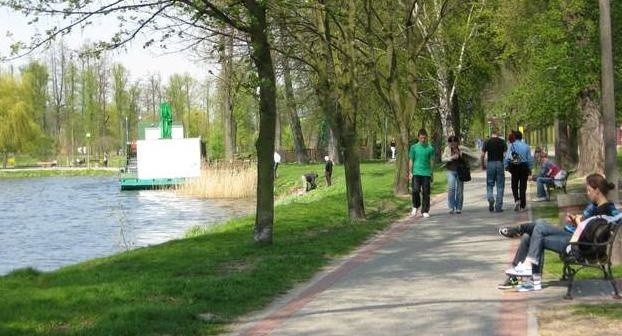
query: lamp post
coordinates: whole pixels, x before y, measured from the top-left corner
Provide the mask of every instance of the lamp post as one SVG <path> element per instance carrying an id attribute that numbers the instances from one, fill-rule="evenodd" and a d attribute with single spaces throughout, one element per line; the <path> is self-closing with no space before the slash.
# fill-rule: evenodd
<path id="1" fill-rule="evenodd" d="M 86 147 L 87 153 L 87 168 L 90 169 L 90 139 L 91 135 L 90 133 L 86 133 L 87 145 L 87 149 Z"/>

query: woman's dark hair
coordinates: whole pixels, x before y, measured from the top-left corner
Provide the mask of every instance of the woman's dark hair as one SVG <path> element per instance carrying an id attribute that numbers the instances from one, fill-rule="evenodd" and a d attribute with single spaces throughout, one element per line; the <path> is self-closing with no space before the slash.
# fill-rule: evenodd
<path id="1" fill-rule="evenodd" d="M 517 130 L 512 132 L 514 133 L 514 135 L 516 140 L 521 140 L 523 139 L 523 135 L 521 131 Z"/>
<path id="2" fill-rule="evenodd" d="M 448 137 L 447 141 L 450 142 L 458 142 L 458 140 L 457 136 L 453 135 L 452 135 Z"/>
<path id="3" fill-rule="evenodd" d="M 422 135 L 427 136 L 428 136 L 428 135 L 427 131 L 423 128 L 421 128 L 418 132 L 418 136 Z"/>
<path id="4" fill-rule="evenodd" d="M 516 139 L 516 137 L 514 131 L 511 131 L 509 135 L 508 136 L 508 140 L 510 143 L 514 143 Z"/>
<path id="5" fill-rule="evenodd" d="M 598 189 L 602 194 L 606 196 L 609 192 L 609 191 L 614 189 L 615 188 L 615 184 L 611 182 L 607 181 L 605 177 L 599 174 L 595 173 L 594 173 L 587 176 L 586 179 L 587 184 L 594 189 Z"/>

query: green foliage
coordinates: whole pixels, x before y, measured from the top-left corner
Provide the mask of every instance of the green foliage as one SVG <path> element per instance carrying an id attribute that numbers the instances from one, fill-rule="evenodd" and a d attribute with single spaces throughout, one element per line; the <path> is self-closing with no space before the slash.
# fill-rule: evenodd
<path id="1" fill-rule="evenodd" d="M 37 137 L 40 133 L 40 129 L 36 122 L 31 103 L 31 100 L 25 99 L 28 95 L 28 90 L 23 83 L 18 82 L 12 76 L 0 75 L 0 121 L 0 153 L 17 152 L 21 151 L 31 144 L 32 139 Z"/>
<path id="2" fill-rule="evenodd" d="M 579 93 L 586 88 L 599 88 L 600 68 L 600 58 L 597 3 L 576 0 L 568 1 L 557 0 L 546 2 L 536 2 L 525 0 L 509 2 L 500 2 L 496 18 L 500 37 L 506 46 L 503 56 L 511 70 L 516 76 L 516 83 L 493 108 L 497 115 L 509 115 L 514 121 L 536 128 L 552 124 L 551 114 L 564 119 L 571 125 L 580 125 L 581 116 L 577 102 Z"/>

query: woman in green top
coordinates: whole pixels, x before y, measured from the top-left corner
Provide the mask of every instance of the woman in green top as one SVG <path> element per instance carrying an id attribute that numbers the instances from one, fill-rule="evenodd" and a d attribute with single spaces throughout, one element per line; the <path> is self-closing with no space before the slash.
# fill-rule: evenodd
<path id="1" fill-rule="evenodd" d="M 428 143 L 428 135 L 425 129 L 421 128 L 418 133 L 418 142 L 410 147 L 409 154 L 409 175 L 412 185 L 412 201 L 413 205 L 411 213 L 411 216 L 416 216 L 419 208 L 421 208 L 422 217 L 429 218 L 430 202 L 430 187 L 432 179 L 432 174 L 434 155 L 434 149 L 432 145 Z"/>

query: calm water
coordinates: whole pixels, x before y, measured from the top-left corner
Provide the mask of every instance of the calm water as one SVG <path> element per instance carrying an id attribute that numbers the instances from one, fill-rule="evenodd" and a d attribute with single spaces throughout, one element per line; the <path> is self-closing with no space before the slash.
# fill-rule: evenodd
<path id="1" fill-rule="evenodd" d="M 230 218 L 249 213 L 254 209 L 254 202 L 200 200 L 176 195 L 170 191 L 121 191 L 116 177 L 53 177 L 43 178 L 0 180 L 0 276 L 16 268 L 31 267 L 46 271 L 93 258 L 109 255 L 132 248 L 156 244 L 182 237 L 186 230 L 196 225 L 209 226 Z"/>

